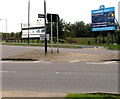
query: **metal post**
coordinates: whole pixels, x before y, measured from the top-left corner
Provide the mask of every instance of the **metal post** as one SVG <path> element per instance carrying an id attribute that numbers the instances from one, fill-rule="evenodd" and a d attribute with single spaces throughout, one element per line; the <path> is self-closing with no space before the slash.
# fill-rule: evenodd
<path id="1" fill-rule="evenodd" d="M 57 53 L 59 53 L 59 40 L 58 27 L 58 16 L 56 16 L 57 18 Z"/>
<path id="2" fill-rule="evenodd" d="M 7 39 L 7 19 L 5 19 L 6 21 L 6 41 Z"/>
<path id="3" fill-rule="evenodd" d="M 30 0 L 28 2 L 28 45 L 29 43 L 29 29 L 30 21 L 29 23 L 30 19 Z"/>
<path id="4" fill-rule="evenodd" d="M 45 25 L 45 56 L 47 53 L 47 31 L 46 18 L 47 18 L 46 13 L 46 0 L 44 0 L 44 11 L 45 19 L 44 17 Z"/>
<path id="5" fill-rule="evenodd" d="M 52 13 L 51 15 L 51 53 L 53 53 L 53 35 L 52 22 Z"/>
<path id="6" fill-rule="evenodd" d="M 22 22 L 21 25 L 21 33 L 19 37 L 22 39 Z"/>

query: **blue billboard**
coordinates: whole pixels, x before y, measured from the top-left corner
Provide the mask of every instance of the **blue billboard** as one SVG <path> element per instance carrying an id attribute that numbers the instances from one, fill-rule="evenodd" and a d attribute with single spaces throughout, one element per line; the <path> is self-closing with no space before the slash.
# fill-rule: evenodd
<path id="1" fill-rule="evenodd" d="M 92 31 L 103 31 L 116 30 L 115 21 L 115 8 L 114 7 L 110 7 L 108 8 L 104 8 L 96 10 L 92 10 Z"/>

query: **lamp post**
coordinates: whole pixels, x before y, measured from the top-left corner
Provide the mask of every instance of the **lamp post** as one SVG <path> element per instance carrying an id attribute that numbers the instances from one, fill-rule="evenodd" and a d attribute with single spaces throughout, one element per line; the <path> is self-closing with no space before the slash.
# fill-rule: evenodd
<path id="1" fill-rule="evenodd" d="M 0 19 L 1 20 L 5 20 L 6 22 L 6 41 L 7 39 L 7 19 Z"/>

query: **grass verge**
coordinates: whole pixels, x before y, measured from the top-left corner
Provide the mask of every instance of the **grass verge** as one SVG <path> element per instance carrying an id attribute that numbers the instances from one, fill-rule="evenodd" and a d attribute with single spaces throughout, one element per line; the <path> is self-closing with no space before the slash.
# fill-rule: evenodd
<path id="1" fill-rule="evenodd" d="M 120 45 L 112 45 L 111 45 L 104 44 L 99 46 L 102 46 L 107 47 L 108 50 L 120 50 Z"/>
<path id="2" fill-rule="evenodd" d="M 120 96 L 116 95 L 102 94 L 70 94 L 66 96 L 65 99 L 120 99 Z"/>
<path id="3" fill-rule="evenodd" d="M 30 45 L 26 44 L 20 44 L 16 43 L 18 44 L 12 43 L 3 43 L 3 45 L 10 45 L 23 46 L 44 46 L 44 44 L 28 44 Z M 74 46 L 70 45 L 72 46 L 64 45 L 59 45 L 59 47 L 64 48 L 83 48 L 79 46 Z M 53 47 L 57 47 L 57 45 L 53 45 Z M 51 45 L 48 45 L 48 47 L 51 47 Z"/>

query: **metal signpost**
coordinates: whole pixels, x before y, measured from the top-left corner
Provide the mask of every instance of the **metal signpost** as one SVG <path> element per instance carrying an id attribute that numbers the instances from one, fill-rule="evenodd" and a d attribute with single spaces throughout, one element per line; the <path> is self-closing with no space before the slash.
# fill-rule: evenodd
<path id="1" fill-rule="evenodd" d="M 58 28 L 59 16 L 58 15 L 56 16 L 57 20 L 57 27 L 56 25 L 57 29 L 57 53 L 59 53 L 59 39 Z"/>
<path id="2" fill-rule="evenodd" d="M 28 2 L 28 45 L 29 43 L 29 29 L 30 21 L 29 23 L 30 19 L 30 0 Z"/>
<path id="3" fill-rule="evenodd" d="M 52 13 L 51 15 L 51 53 L 53 53 L 53 30 L 52 27 L 53 29 L 52 24 Z"/>
<path id="4" fill-rule="evenodd" d="M 53 54 L 53 35 L 52 22 L 56 22 L 57 34 L 57 53 L 59 53 L 59 40 L 58 29 L 59 15 L 57 14 L 47 14 L 47 18 L 48 22 L 51 22 L 51 51 Z"/>
<path id="5" fill-rule="evenodd" d="M 44 17 L 45 27 L 45 56 L 47 53 L 47 28 L 46 25 L 47 27 L 46 22 L 46 17 L 47 19 L 46 12 L 46 0 L 44 0 L 44 11 L 45 19 Z"/>

